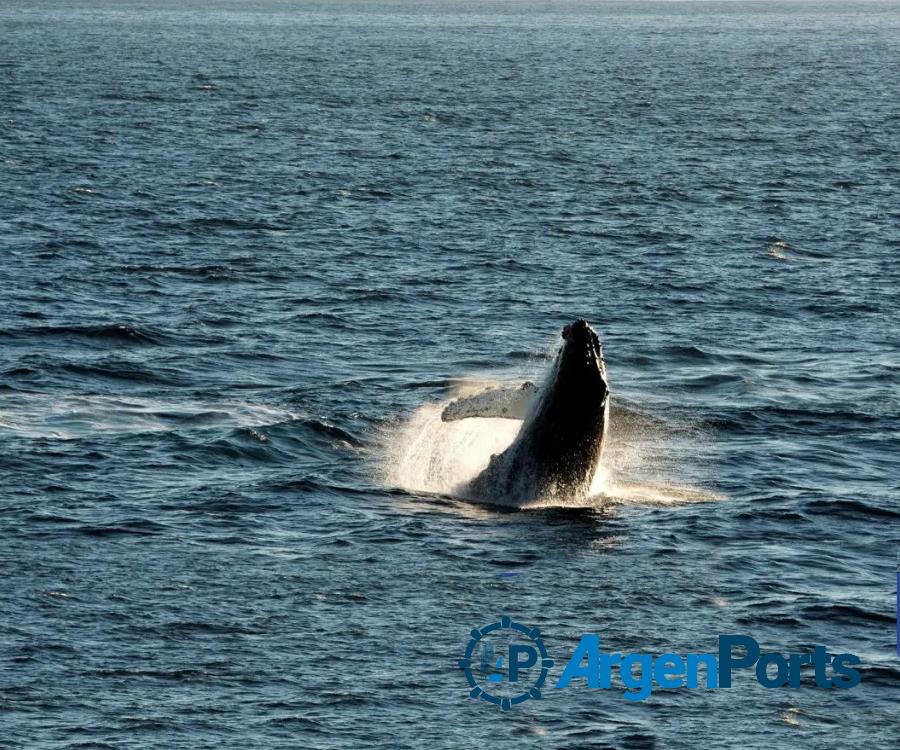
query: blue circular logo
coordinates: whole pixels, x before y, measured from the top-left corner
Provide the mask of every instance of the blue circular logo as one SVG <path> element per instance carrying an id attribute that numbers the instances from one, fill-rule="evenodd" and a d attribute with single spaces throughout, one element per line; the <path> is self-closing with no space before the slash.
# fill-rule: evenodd
<path id="1" fill-rule="evenodd" d="M 542 697 L 541 689 L 554 662 L 549 658 L 538 629 L 526 627 L 504 615 L 500 620 L 470 632 L 470 639 L 463 658 L 457 663 L 464 672 L 471 689 L 469 695 L 473 699 L 480 699 L 497 706 L 504 711 L 531 698 L 538 699 Z"/>

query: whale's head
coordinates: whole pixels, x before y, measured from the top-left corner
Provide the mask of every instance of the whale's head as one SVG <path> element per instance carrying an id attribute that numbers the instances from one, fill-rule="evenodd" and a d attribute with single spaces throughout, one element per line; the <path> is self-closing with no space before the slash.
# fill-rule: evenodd
<path id="1" fill-rule="evenodd" d="M 608 389 L 605 364 L 601 344 L 597 334 L 585 319 L 579 319 L 564 327 L 561 334 L 565 343 L 559 354 L 555 377 L 557 383 L 562 379 L 564 383 L 578 388 L 580 392 L 579 401 L 602 401 L 606 396 Z"/>
<path id="2" fill-rule="evenodd" d="M 583 362 L 587 370 L 592 372 L 596 370 L 602 373 L 605 371 L 601 344 L 597 334 L 585 319 L 580 319 L 562 328 L 561 336 L 565 342 L 561 355 L 568 367 L 572 367 Z"/>

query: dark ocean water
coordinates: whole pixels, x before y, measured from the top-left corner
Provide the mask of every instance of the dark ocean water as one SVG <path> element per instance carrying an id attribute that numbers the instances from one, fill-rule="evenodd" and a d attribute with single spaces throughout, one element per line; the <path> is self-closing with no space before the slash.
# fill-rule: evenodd
<path id="1" fill-rule="evenodd" d="M 900 314 L 900 6 L 895 5 L 398 3 L 3 3 L 0 15 L 0 746 L 36 748 L 491 748 L 897 747 L 900 686 L 894 619 L 895 566 L 900 545 Z M 592 321 L 604 340 L 612 389 L 653 419 L 610 436 L 606 489 L 590 507 L 505 512 L 452 499 L 461 463 L 484 462 L 509 425 L 440 426 L 436 408 L 461 382 L 539 377 L 562 325 L 580 315 Z M 506 714 L 469 699 L 458 661 L 470 630 L 507 613 L 540 630 L 560 663 L 583 632 L 601 632 L 605 650 L 714 650 L 718 633 L 746 633 L 782 654 L 824 645 L 863 658 L 862 684 L 851 690 L 765 690 L 743 672 L 732 690 L 658 690 L 644 703 L 624 702 L 620 689 L 553 691 Z"/>

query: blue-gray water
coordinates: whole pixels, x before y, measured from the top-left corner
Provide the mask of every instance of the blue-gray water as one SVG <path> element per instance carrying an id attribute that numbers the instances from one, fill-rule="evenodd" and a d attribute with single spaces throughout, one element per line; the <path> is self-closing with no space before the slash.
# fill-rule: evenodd
<path id="1" fill-rule="evenodd" d="M 900 192 L 900 6 L 884 4 L 463 4 L 13 3 L 0 3 L 0 723 L 0 746 L 33 748 L 694 747 L 896 747 L 900 664 L 895 654 L 894 573 L 900 535 L 898 432 Z M 416 490 L 398 446 L 423 403 L 444 401 L 459 378 L 508 379 L 539 374 L 560 327 L 578 315 L 589 318 L 603 337 L 613 390 L 667 425 L 620 437 L 619 477 L 635 484 L 628 501 L 609 508 L 503 512 Z M 730 691 L 657 691 L 645 704 L 624 702 L 620 690 L 567 689 L 503 713 L 468 699 L 458 661 L 471 629 L 506 613 L 539 628 L 560 662 L 582 632 L 600 632 L 609 651 L 712 650 L 718 633 L 746 633 L 783 654 L 822 645 L 863 658 L 862 685 L 850 690 L 765 690 L 744 673 Z M 413 441 L 427 454 L 441 429 L 433 424 Z"/>

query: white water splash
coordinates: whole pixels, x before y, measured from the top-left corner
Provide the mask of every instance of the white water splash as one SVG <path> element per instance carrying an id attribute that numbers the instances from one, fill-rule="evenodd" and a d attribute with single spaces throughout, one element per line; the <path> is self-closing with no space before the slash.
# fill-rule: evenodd
<path id="1" fill-rule="evenodd" d="M 387 484 L 407 491 L 452 495 L 460 495 L 464 485 L 476 477 L 486 466 L 492 454 L 501 452 L 512 443 L 522 424 L 520 420 L 488 418 L 472 418 L 444 423 L 440 416 L 445 404 L 428 403 L 419 407 L 405 423 L 388 439 L 384 459 L 384 477 Z"/>

